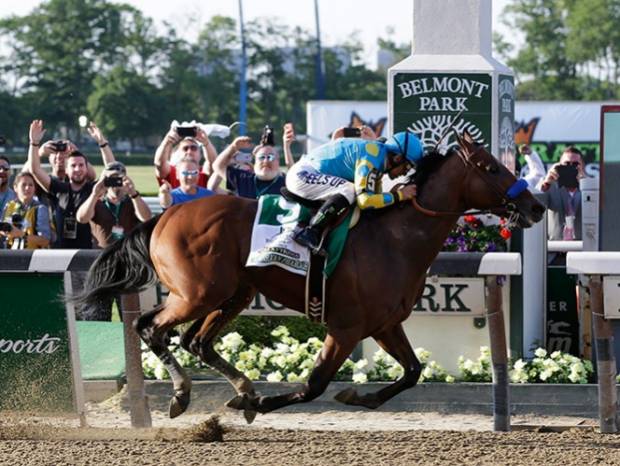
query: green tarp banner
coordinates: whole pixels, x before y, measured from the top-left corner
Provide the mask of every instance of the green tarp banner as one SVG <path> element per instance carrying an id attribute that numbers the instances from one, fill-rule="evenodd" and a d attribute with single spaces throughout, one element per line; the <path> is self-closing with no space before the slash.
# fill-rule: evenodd
<path id="1" fill-rule="evenodd" d="M 66 309 L 60 297 L 64 290 L 62 274 L 14 273 L 1 273 L 0 278 L 0 360 L 0 410 L 34 410 L 38 412 L 76 412 L 76 405 L 74 399 L 70 344 Z"/>

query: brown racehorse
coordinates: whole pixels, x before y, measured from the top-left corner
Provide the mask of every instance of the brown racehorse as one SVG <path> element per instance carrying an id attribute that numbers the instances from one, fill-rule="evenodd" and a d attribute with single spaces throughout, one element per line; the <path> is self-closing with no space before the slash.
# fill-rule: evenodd
<path id="1" fill-rule="evenodd" d="M 423 158 L 417 169 L 418 207 L 404 204 L 363 215 L 358 225 L 350 232 L 341 260 L 327 286 L 327 336 L 308 381 L 299 390 L 276 396 L 257 396 L 251 381 L 220 357 L 212 347 L 217 334 L 248 305 L 258 291 L 291 309 L 304 311 L 304 278 L 277 267 L 256 268 L 243 265 L 249 253 L 251 232 L 257 208 L 257 201 L 228 196 L 216 196 L 174 207 L 139 227 L 124 239 L 106 248 L 92 266 L 81 302 L 92 304 L 111 293 L 137 291 L 154 280 L 154 271 L 171 292 L 164 305 L 141 315 L 135 328 L 143 340 L 165 365 L 173 381 L 174 395 L 170 404 L 170 417 L 183 413 L 189 404 L 191 381 L 166 346 L 166 333 L 177 324 L 194 321 L 181 338 L 181 346 L 224 375 L 239 393 L 227 405 L 244 411 L 249 422 L 257 412 L 265 413 L 291 404 L 310 401 L 322 394 L 339 368 L 361 339 L 371 337 L 404 367 L 404 377 L 374 393 L 359 395 L 352 388 L 341 392 L 335 399 L 348 404 L 376 408 L 405 389 L 415 386 L 421 373 L 421 366 L 403 330 L 402 323 L 411 313 L 413 305 L 422 293 L 426 272 L 461 213 L 473 208 L 511 215 L 518 225 L 526 228 L 541 220 L 545 208 L 526 190 L 511 198 L 507 193 L 518 180 L 502 165 L 466 134 L 459 138 L 459 148 L 443 158 L 437 154 Z M 429 210 L 442 211 L 447 215 L 435 215 Z"/>

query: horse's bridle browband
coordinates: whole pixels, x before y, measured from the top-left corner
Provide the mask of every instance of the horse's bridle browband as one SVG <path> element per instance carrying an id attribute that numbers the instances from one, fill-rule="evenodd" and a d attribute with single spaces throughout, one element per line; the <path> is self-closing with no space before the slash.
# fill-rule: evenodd
<path id="1" fill-rule="evenodd" d="M 434 217 L 445 216 L 461 216 L 466 213 L 471 215 L 492 213 L 494 214 L 505 213 L 509 214 L 508 224 L 514 223 L 518 215 L 517 206 L 511 200 L 524 190 L 522 180 L 519 180 L 504 192 L 495 182 L 495 180 L 489 178 L 487 174 L 492 170 L 491 164 L 485 164 L 481 161 L 477 161 L 473 158 L 476 157 L 480 150 L 484 149 L 484 146 L 480 146 L 471 153 L 464 152 L 462 148 L 458 149 L 457 154 L 466 167 L 474 168 L 474 173 L 483 178 L 485 182 L 489 185 L 502 200 L 502 205 L 496 208 L 462 211 L 437 211 L 426 208 L 420 205 L 416 197 L 412 198 L 412 203 L 415 209 L 428 216 Z"/>

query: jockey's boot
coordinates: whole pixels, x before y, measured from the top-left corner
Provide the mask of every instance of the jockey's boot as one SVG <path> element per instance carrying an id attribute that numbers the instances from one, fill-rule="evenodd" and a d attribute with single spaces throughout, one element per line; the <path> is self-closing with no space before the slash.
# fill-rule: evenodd
<path id="1" fill-rule="evenodd" d="M 325 253 L 322 249 L 323 237 L 324 231 L 335 224 L 343 213 L 346 212 L 350 204 L 345 196 L 339 194 L 329 198 L 319 209 L 316 213 L 310 220 L 308 226 L 296 232 L 293 239 L 298 243 L 309 248 L 316 254 Z"/>

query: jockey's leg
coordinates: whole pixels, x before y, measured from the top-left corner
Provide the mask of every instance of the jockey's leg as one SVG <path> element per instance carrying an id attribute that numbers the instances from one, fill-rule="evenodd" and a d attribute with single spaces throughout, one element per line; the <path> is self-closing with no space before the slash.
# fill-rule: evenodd
<path id="1" fill-rule="evenodd" d="M 320 251 L 323 240 L 323 234 L 326 229 L 335 225 L 341 216 L 347 212 L 351 204 L 347 198 L 341 194 L 335 194 L 327 199 L 314 216 L 311 218 L 307 227 L 297 232 L 294 238 L 296 242 L 311 249 L 316 252 Z"/>

